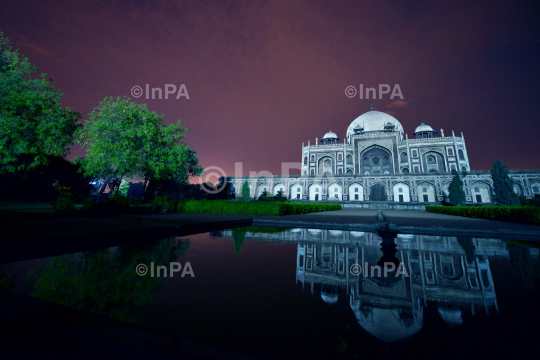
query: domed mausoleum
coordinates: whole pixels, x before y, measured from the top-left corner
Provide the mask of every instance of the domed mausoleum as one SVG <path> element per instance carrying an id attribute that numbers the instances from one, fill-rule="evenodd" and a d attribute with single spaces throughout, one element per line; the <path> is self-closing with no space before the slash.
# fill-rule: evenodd
<path id="1" fill-rule="evenodd" d="M 463 132 L 457 137 L 453 131 L 445 135 L 443 128 L 438 132 L 429 124 L 421 123 L 415 127 L 410 139 L 401 122 L 389 114 L 372 109 L 351 121 L 341 141 L 337 133 L 329 131 L 319 139 L 302 144 L 301 165 L 301 175 L 237 177 L 232 180 L 238 196 L 242 183 L 248 180 L 252 197 L 257 197 L 267 190 L 276 193 L 281 189 L 289 199 L 308 201 L 332 201 L 343 202 L 345 207 L 378 208 L 383 201 L 386 207 L 401 209 L 422 209 L 427 205 L 444 201 L 447 197 L 453 170 L 469 173 L 463 180 L 467 203 L 493 203 L 493 185 L 489 171 L 471 171 Z M 540 194 L 540 172 L 532 170 L 509 170 L 515 184 L 514 191 L 526 198 L 531 198 L 536 194 Z"/>

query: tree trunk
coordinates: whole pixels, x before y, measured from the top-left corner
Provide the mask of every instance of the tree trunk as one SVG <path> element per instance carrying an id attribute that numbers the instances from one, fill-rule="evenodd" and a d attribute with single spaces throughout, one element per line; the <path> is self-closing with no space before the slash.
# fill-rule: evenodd
<path id="1" fill-rule="evenodd" d="M 141 197 L 141 200 L 144 200 L 144 194 L 145 196 L 146 189 L 148 182 L 148 177 L 146 177 L 145 176 L 144 181 Z"/>
<path id="2" fill-rule="evenodd" d="M 96 200 L 96 203 L 99 203 L 103 193 L 107 186 L 111 178 L 110 176 L 106 178 L 106 180 L 102 186 L 99 192 L 98 196 Z"/>
<path id="3" fill-rule="evenodd" d="M 141 196 L 143 201 L 147 201 L 146 192 L 149 185 L 150 179 L 150 177 L 145 177 L 142 191 L 142 195 Z"/>
<path id="4" fill-rule="evenodd" d="M 122 182 L 123 177 L 121 177 L 119 181 L 118 186 L 116 190 L 115 195 L 117 195 L 121 184 Z"/>

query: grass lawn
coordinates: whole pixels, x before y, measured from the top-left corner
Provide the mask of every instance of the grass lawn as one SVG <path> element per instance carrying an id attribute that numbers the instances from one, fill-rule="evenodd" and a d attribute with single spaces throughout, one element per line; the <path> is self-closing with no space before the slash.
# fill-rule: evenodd
<path id="1" fill-rule="evenodd" d="M 17 212 L 34 213 L 51 214 L 55 213 L 52 207 L 49 203 L 0 203 L 0 211 L 10 211 Z M 76 204 L 74 208 L 79 209 L 83 206 L 80 204 Z"/>
<path id="2" fill-rule="evenodd" d="M 451 215 L 483 219 L 509 222 L 533 225 L 540 225 L 540 207 L 524 206 L 482 206 L 478 207 L 462 206 L 442 207 L 444 206 L 426 206 L 426 211 L 428 212 Z"/>

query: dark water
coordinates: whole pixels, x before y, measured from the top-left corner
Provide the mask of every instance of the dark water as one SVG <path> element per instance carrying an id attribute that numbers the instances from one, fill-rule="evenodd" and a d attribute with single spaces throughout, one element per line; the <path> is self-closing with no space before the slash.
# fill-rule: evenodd
<path id="1" fill-rule="evenodd" d="M 539 252 L 537 247 L 494 239 L 484 239 L 304 229 L 296 229 L 277 232 L 271 229 L 245 229 L 165 239 L 156 243 L 121 246 L 102 250 L 8 264 L 0 270 L 0 284 L 13 290 L 58 303 L 106 315 L 168 333 L 174 333 L 210 346 L 242 354 L 273 358 L 492 358 L 537 357 L 540 341 Z M 385 264 L 403 265 L 386 276 L 364 271 Z M 169 271 L 171 262 L 178 262 L 176 273 L 150 277 L 152 265 L 156 276 L 158 266 L 165 266 Z M 140 263 L 148 267 L 148 273 L 141 277 L 135 270 Z M 351 273 L 351 266 L 357 264 L 363 267 L 361 275 Z"/>

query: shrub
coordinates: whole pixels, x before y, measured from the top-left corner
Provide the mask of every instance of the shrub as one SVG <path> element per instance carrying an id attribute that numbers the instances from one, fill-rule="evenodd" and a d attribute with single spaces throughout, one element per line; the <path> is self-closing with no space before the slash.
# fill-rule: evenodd
<path id="1" fill-rule="evenodd" d="M 82 208 L 84 210 L 88 209 L 92 206 L 94 205 L 94 199 L 92 198 L 88 198 L 84 200 Z"/>
<path id="2" fill-rule="evenodd" d="M 73 202 L 70 198 L 65 196 L 62 196 L 58 198 L 50 202 L 50 203 L 53 208 L 55 213 L 60 214 L 66 214 L 71 213 L 75 211 L 75 208 Z"/>
<path id="3" fill-rule="evenodd" d="M 301 204 L 295 203 L 273 202 L 269 203 L 263 202 L 237 202 L 214 200 L 216 201 L 205 201 L 187 200 L 179 203 L 177 207 L 177 212 L 192 213 L 234 214 L 243 215 L 264 215 L 277 216 L 303 214 L 316 212 L 340 210 L 341 204 Z"/>
<path id="4" fill-rule="evenodd" d="M 132 204 L 131 200 L 128 198 L 120 194 L 114 194 L 108 198 L 106 202 L 113 206 L 113 207 L 122 208 L 130 208 Z"/>
<path id="5" fill-rule="evenodd" d="M 189 201 L 196 201 L 194 200 L 181 200 L 177 202 L 176 212 L 180 213 L 184 213 L 185 211 L 185 204 Z"/>
<path id="6" fill-rule="evenodd" d="M 283 190 L 279 190 L 277 194 L 274 197 L 275 201 L 279 201 L 282 202 L 287 201 L 287 197 L 284 194 Z"/>
<path id="7" fill-rule="evenodd" d="M 533 198 L 531 199 L 525 199 L 524 197 L 520 196 L 519 198 L 521 205 L 528 206 L 540 207 L 540 194 L 535 194 Z"/>
<path id="8" fill-rule="evenodd" d="M 540 209 L 538 208 L 527 206 L 490 206 L 470 207 L 466 206 L 452 207 L 430 206 L 426 206 L 426 211 L 428 212 L 467 217 L 510 222 L 534 225 L 540 225 Z"/>
<path id="9" fill-rule="evenodd" d="M 270 192 L 266 191 L 267 192 L 263 192 L 258 198 L 257 201 L 264 202 L 275 202 L 276 200 L 275 198 Z"/>
<path id="10" fill-rule="evenodd" d="M 179 201 L 176 199 L 166 200 L 165 205 L 166 211 L 172 213 L 177 212 L 177 208 Z"/>
<path id="11" fill-rule="evenodd" d="M 156 197 L 152 202 L 152 211 L 155 212 L 160 212 L 162 211 L 164 207 L 166 202 L 166 198 L 162 196 L 156 196 Z"/>
<path id="12" fill-rule="evenodd" d="M 103 216 L 118 215 L 134 213 L 147 213 L 151 211 L 152 207 L 140 206 L 138 198 L 126 197 L 119 194 L 113 194 L 105 202 L 93 203 L 93 199 L 87 199 L 83 205 L 82 210 L 86 216 Z"/>

